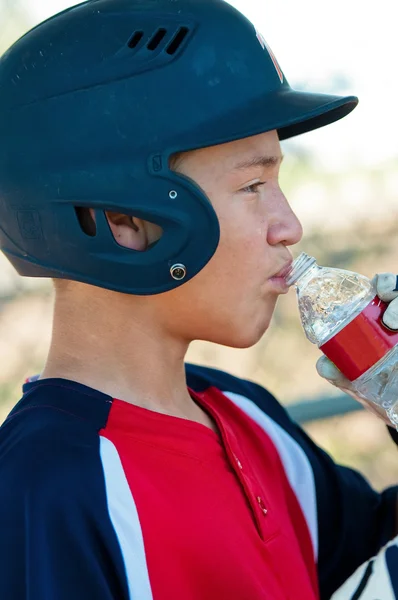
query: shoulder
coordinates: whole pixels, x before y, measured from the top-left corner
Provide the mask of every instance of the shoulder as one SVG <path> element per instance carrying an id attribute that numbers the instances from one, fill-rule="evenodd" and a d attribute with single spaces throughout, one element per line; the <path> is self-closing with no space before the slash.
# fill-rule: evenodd
<path id="1" fill-rule="evenodd" d="M 0 596 L 6 598 L 25 598 L 26 588 L 33 598 L 56 597 L 60 599 L 128 597 L 125 568 L 118 538 L 111 520 L 100 453 L 100 431 L 101 419 L 97 415 L 104 412 L 98 395 L 87 394 L 87 406 L 84 391 L 78 395 L 65 388 L 43 385 L 28 391 L 0 428 L 0 557 L 6 559 L 0 562 Z"/>
<path id="2" fill-rule="evenodd" d="M 75 494 L 84 497 L 84 489 L 81 484 L 84 479 L 91 484 L 101 485 L 101 465 L 99 455 L 99 438 L 97 429 L 87 420 L 69 410 L 66 403 L 60 402 L 60 398 L 49 398 L 57 392 L 47 390 L 44 394 L 42 390 L 33 391 L 18 403 L 0 428 L 0 484 L 3 490 L 9 490 L 1 496 L 5 502 L 7 494 L 11 498 L 25 497 L 29 494 L 39 498 L 42 503 L 56 501 L 66 494 L 71 502 Z"/>
<path id="3" fill-rule="evenodd" d="M 84 418 L 84 406 L 77 415 L 72 403 L 85 399 L 71 396 L 65 389 L 66 398 L 54 397 L 58 390 L 46 388 L 46 393 L 40 387 L 26 394 L 10 414 L 0 429 L 0 530 L 5 534 L 0 544 L 0 553 L 6 543 L 15 550 L 20 547 L 27 532 L 35 540 L 46 538 L 51 547 L 55 548 L 57 543 L 54 532 L 59 540 L 66 535 L 85 544 L 94 536 L 101 537 L 115 548 L 116 543 L 109 516 L 106 487 L 100 452 L 100 437 L 96 422 Z"/>

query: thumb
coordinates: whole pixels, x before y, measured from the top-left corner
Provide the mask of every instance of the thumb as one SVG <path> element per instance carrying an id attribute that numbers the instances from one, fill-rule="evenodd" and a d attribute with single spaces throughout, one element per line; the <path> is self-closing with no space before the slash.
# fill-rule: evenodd
<path id="1" fill-rule="evenodd" d="M 329 360 L 326 356 L 321 356 L 318 360 L 316 364 L 316 368 L 319 375 L 325 379 L 331 382 L 334 386 L 348 388 L 351 386 L 349 381 L 334 364 L 333 362 Z"/>
<path id="2" fill-rule="evenodd" d="M 398 298 L 396 298 L 390 302 L 383 316 L 383 323 L 390 329 L 394 330 L 398 330 Z"/>
<path id="3" fill-rule="evenodd" d="M 376 286 L 376 291 L 379 298 L 384 301 L 389 302 L 393 300 L 398 297 L 398 276 L 392 273 L 382 273 L 376 275 L 373 281 Z"/>

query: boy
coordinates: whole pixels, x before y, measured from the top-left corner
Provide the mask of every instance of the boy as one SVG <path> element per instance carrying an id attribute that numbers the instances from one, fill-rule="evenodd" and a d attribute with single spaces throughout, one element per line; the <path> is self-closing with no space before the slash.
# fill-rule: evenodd
<path id="1" fill-rule="evenodd" d="M 265 40 L 241 14 L 221 0 L 89 0 L 45 22 L 20 39 L 2 58 L 0 69 L 0 130 L 7 143 L 0 147 L 0 240 L 3 251 L 21 275 L 53 277 L 56 291 L 53 336 L 47 361 L 39 380 L 26 384 L 23 397 L 2 426 L 0 440 L 1 520 L 1 597 L 35 600 L 203 599 L 304 600 L 329 597 L 353 570 L 395 535 L 396 488 L 377 495 L 357 473 L 337 466 L 290 421 L 282 407 L 261 387 L 212 370 L 183 364 L 191 340 L 202 339 L 241 348 L 252 346 L 266 332 L 278 295 L 288 291 L 283 277 L 292 262 L 288 247 L 301 240 L 301 226 L 278 186 L 278 172 L 282 158 L 279 141 L 338 120 L 354 108 L 358 100 L 292 91 Z"/>

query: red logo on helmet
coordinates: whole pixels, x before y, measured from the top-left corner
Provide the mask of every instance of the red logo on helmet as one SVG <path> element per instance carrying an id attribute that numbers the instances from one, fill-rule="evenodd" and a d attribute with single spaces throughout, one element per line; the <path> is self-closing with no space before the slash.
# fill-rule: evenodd
<path id="1" fill-rule="evenodd" d="M 256 34 L 259 41 L 263 49 L 267 51 L 274 65 L 280 80 L 282 84 L 283 83 L 284 77 L 283 73 L 276 58 L 274 54 L 261 33 L 260 32 L 256 30 Z"/>

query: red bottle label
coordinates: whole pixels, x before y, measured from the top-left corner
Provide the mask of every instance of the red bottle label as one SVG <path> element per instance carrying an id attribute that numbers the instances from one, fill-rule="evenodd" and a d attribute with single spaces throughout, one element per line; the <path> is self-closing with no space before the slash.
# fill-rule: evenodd
<path id="1" fill-rule="evenodd" d="M 389 330 L 382 324 L 382 317 L 388 305 L 376 296 L 365 308 L 362 312 L 326 343 L 321 346 L 321 350 L 351 382 L 355 380 L 373 366 L 391 350 L 398 342 L 398 332 Z"/>

